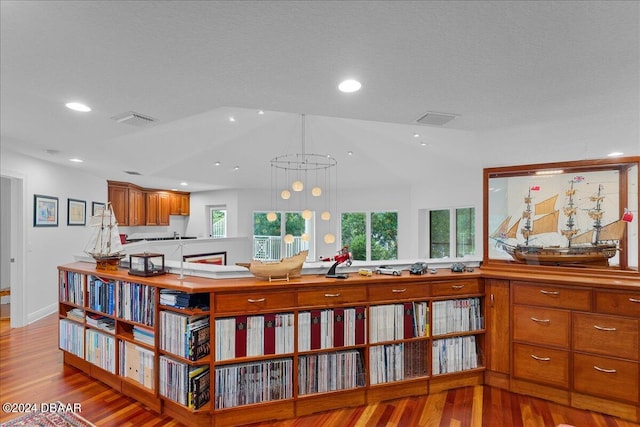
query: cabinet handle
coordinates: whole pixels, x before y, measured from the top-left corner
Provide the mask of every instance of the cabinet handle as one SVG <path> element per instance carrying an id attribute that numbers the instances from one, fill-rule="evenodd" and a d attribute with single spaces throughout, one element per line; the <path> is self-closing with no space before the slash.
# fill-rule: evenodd
<path id="1" fill-rule="evenodd" d="M 404 289 L 392 289 L 392 293 L 402 293 L 406 292 L 406 288 Z"/>
<path id="2" fill-rule="evenodd" d="M 452 285 L 451 288 L 455 290 L 459 290 L 464 288 L 466 286 L 463 284 L 459 285 Z"/>
<path id="3" fill-rule="evenodd" d="M 339 293 L 335 293 L 337 294 L 324 294 L 324 296 L 328 298 L 331 297 L 339 297 L 342 295 Z"/>
<path id="4" fill-rule="evenodd" d="M 631 302 L 636 303 L 640 303 L 640 299 L 630 297 L 629 300 Z"/>
<path id="5" fill-rule="evenodd" d="M 560 292 L 558 291 L 554 291 L 540 290 L 540 294 L 541 293 L 545 295 L 552 296 L 556 296 L 560 294 Z"/>
<path id="6" fill-rule="evenodd" d="M 539 361 L 545 361 L 543 362 L 551 361 L 551 358 L 549 357 L 543 357 L 537 356 L 533 354 L 531 354 L 531 357 L 536 360 Z"/>
<path id="7" fill-rule="evenodd" d="M 538 323 L 550 323 L 550 319 L 539 319 L 535 317 L 530 317 L 531 320 Z"/>
<path id="8" fill-rule="evenodd" d="M 249 298 L 247 301 L 250 303 L 258 303 L 265 302 L 266 300 L 266 298 L 254 299 Z"/>
<path id="9" fill-rule="evenodd" d="M 616 331 L 617 329 L 618 328 L 612 327 L 605 327 L 597 325 L 593 325 L 594 328 L 601 331 Z"/>
<path id="10" fill-rule="evenodd" d="M 494 307 L 495 303 L 495 300 L 493 292 L 491 295 L 490 293 L 490 306 L 493 307 Z"/>
<path id="11" fill-rule="evenodd" d="M 601 368 L 595 365 L 594 364 L 593 368 L 598 371 L 605 373 L 615 373 L 618 371 L 615 369 L 609 369 Z"/>

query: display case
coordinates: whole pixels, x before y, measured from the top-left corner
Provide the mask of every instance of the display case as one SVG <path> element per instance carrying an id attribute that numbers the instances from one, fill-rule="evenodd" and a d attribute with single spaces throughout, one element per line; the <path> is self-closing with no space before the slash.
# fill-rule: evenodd
<path id="1" fill-rule="evenodd" d="M 571 269 L 597 269 L 628 274 L 637 274 L 639 265 L 638 208 L 639 191 L 638 182 L 640 156 L 491 168 L 484 169 L 484 265 L 503 264 Z"/>
<path id="2" fill-rule="evenodd" d="M 129 274 L 133 275 L 146 277 L 160 275 L 166 273 L 164 259 L 164 254 L 150 253 L 143 253 L 139 254 L 130 254 L 129 270 Z"/>

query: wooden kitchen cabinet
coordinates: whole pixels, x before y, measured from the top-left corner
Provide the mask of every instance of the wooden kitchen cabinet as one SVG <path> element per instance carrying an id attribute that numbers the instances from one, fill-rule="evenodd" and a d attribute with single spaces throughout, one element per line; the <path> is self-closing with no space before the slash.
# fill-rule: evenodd
<path id="1" fill-rule="evenodd" d="M 496 387 L 509 389 L 510 358 L 510 322 L 509 318 L 510 308 L 510 288 L 508 280 L 494 279 L 485 279 L 486 300 L 487 302 L 486 309 L 487 369 L 485 373 L 485 383 Z"/>
<path id="2" fill-rule="evenodd" d="M 189 193 L 172 192 L 170 195 L 170 215 L 179 215 L 188 216 L 190 213 L 190 197 Z"/>
<path id="3" fill-rule="evenodd" d="M 146 221 L 145 212 L 145 201 L 143 189 L 132 184 L 123 182 L 108 181 L 108 201 L 111 202 L 118 224 L 122 226 L 138 226 L 145 225 Z"/>
<path id="4" fill-rule="evenodd" d="M 164 226 L 169 225 L 170 207 L 170 197 L 169 193 L 161 191 L 155 191 L 151 192 L 146 192 L 146 225 L 151 226 Z"/>

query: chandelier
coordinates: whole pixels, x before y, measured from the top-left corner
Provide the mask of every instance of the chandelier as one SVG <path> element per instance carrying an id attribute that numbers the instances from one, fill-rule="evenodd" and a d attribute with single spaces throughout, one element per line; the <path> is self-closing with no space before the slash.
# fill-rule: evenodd
<path id="1" fill-rule="evenodd" d="M 322 210 L 320 217 L 323 221 L 332 221 L 331 209 L 332 201 L 335 208 L 337 197 L 337 160 L 330 155 L 306 153 L 306 137 L 305 114 L 301 114 L 301 152 L 293 154 L 286 154 L 275 157 L 270 161 L 271 171 L 271 188 L 275 203 L 275 209 L 267 213 L 267 220 L 272 222 L 277 219 L 278 204 L 281 199 L 290 211 L 299 208 L 303 219 L 308 220 L 312 218 L 314 209 Z M 330 244 L 335 242 L 335 235 L 328 231 L 323 238 L 325 243 Z M 284 238 L 285 243 L 293 243 L 293 236 L 287 234 Z M 308 241 L 309 237 L 305 232 L 301 237 L 303 241 Z"/>

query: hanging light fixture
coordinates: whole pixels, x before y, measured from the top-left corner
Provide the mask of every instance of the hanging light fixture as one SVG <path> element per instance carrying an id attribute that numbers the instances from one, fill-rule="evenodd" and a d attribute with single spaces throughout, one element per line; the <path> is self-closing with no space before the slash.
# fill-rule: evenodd
<path id="1" fill-rule="evenodd" d="M 322 205 L 324 209 L 320 216 L 324 221 L 329 221 L 331 217 L 331 199 L 337 197 L 337 189 L 332 190 L 332 185 L 337 188 L 337 160 L 329 155 L 306 153 L 306 136 L 305 115 L 301 114 L 301 153 L 286 154 L 275 157 L 270 162 L 272 173 L 272 193 L 279 194 L 280 199 L 293 201 L 293 197 L 296 193 L 300 193 L 298 204 L 304 207 L 300 209 L 302 217 L 306 220 L 313 218 L 313 213 L 307 203 L 305 188 L 310 189 L 310 194 Z M 324 242 L 331 243 L 335 242 L 335 236 L 331 233 L 327 233 L 324 237 Z M 276 221 L 277 215 L 273 212 L 269 212 L 266 218 L 270 221 Z M 286 243 L 294 242 L 289 234 L 285 238 Z M 303 241 L 309 241 L 309 236 L 305 233 L 301 237 Z M 293 181 L 289 181 L 289 176 L 294 177 Z"/>

